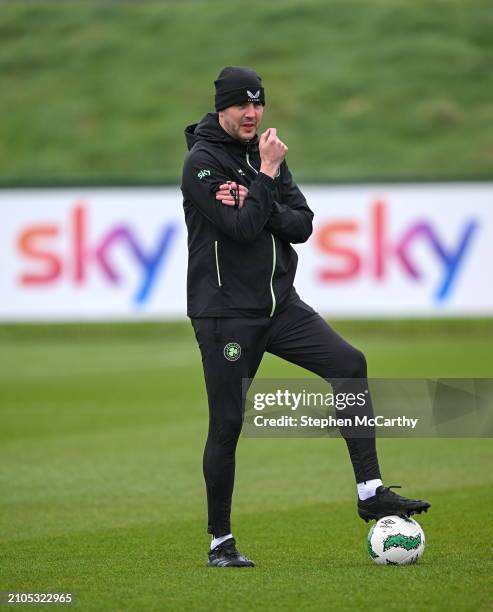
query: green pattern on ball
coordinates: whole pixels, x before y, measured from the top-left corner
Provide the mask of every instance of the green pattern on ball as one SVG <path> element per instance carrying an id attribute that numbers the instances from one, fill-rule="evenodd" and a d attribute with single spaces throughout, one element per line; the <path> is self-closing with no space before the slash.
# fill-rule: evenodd
<path id="1" fill-rule="evenodd" d="M 405 549 L 407 551 L 411 550 L 416 549 L 421 545 L 421 536 L 419 533 L 417 537 L 408 536 L 401 534 L 392 534 L 387 537 L 384 541 L 383 550 L 386 551 L 393 547 Z"/>

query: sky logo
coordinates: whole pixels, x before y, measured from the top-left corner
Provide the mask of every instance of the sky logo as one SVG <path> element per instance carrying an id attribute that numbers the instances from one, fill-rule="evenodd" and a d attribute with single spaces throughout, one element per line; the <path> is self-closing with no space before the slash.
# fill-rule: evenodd
<path id="1" fill-rule="evenodd" d="M 416 246 L 429 248 L 440 268 L 440 277 L 434 292 L 435 299 L 439 302 L 445 302 L 450 296 L 479 228 L 479 221 L 470 218 L 464 222 L 453 246 L 447 246 L 439 231 L 430 222 L 423 220 L 413 223 L 395 239 L 389 239 L 388 209 L 384 201 L 377 200 L 371 205 L 369 224 L 364 226 L 356 220 L 352 219 L 331 222 L 322 226 L 318 231 L 315 238 L 317 248 L 331 258 L 331 263 L 318 271 L 318 277 L 323 283 L 343 282 L 358 278 L 365 272 L 380 283 L 386 279 L 391 265 L 397 265 L 406 276 L 417 282 L 424 280 L 426 273 L 423 263 L 419 264 L 413 250 Z M 369 249 L 366 253 L 354 246 L 355 239 L 367 226 L 369 233 Z M 352 239 L 353 245 L 347 243 Z"/>
<path id="2" fill-rule="evenodd" d="M 42 224 L 30 225 L 19 234 L 17 244 L 20 254 L 35 266 L 36 270 L 28 270 L 21 273 L 19 281 L 22 286 L 35 286 L 52 284 L 64 278 L 79 286 L 87 283 L 92 270 L 97 270 L 108 283 L 116 285 L 121 284 L 124 279 L 121 271 L 112 259 L 112 254 L 116 246 L 124 249 L 137 268 L 140 279 L 132 297 L 134 304 L 141 305 L 148 300 L 156 283 L 159 272 L 165 264 L 168 255 L 179 231 L 178 223 L 169 223 L 163 227 L 153 248 L 145 250 L 134 231 L 126 225 L 114 226 L 96 241 L 90 243 L 88 233 L 88 211 L 84 203 L 79 203 L 70 211 L 68 227 L 64 229 L 60 224 Z M 55 242 L 63 236 L 69 243 L 68 252 L 62 253 Z"/>

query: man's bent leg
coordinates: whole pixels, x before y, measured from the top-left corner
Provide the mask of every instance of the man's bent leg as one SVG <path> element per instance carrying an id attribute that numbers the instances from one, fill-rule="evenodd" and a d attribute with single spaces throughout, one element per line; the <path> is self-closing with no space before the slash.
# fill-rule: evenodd
<path id="1" fill-rule="evenodd" d="M 366 360 L 362 352 L 352 346 L 341 337 L 310 307 L 300 300 L 291 305 L 277 316 L 273 323 L 266 350 L 272 353 L 317 374 L 331 383 L 335 393 L 364 393 L 367 389 L 365 405 L 359 409 L 358 415 L 372 417 L 373 411 L 370 394 L 368 388 Z M 368 437 L 351 437 L 351 429 L 341 427 L 340 430 L 347 444 L 357 483 L 381 478 L 376 450 L 374 428 L 367 428 Z"/>

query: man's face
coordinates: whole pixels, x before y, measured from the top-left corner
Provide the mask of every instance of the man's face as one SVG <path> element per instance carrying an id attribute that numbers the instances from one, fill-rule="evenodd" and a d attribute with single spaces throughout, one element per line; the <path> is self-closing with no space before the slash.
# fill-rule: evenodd
<path id="1" fill-rule="evenodd" d="M 244 104 L 231 106 L 219 112 L 219 123 L 228 134 L 237 139 L 243 141 L 249 141 L 255 136 L 260 125 L 262 118 L 264 109 L 263 105 L 259 103 L 245 102 Z"/>

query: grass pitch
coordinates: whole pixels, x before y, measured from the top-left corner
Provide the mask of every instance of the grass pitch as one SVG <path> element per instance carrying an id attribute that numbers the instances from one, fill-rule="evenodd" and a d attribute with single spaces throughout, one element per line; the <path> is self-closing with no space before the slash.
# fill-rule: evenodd
<path id="1" fill-rule="evenodd" d="M 0 462 L 0 540 L 0 590 L 75 593 L 77 608 L 85 610 L 241 610 L 262 609 L 491 610 L 491 571 L 493 452 L 490 439 L 380 439 L 379 452 L 385 482 L 405 485 L 404 494 L 427 497 L 434 508 L 419 520 L 427 535 L 427 550 L 418 566 L 384 567 L 373 565 L 366 552 L 367 526 L 356 516 L 354 481 L 344 442 L 336 439 L 240 439 L 237 461 L 237 482 L 233 510 L 233 528 L 241 549 L 258 562 L 254 570 L 218 570 L 205 567 L 207 545 L 204 489 L 201 471 L 201 455 L 207 427 L 207 410 L 199 355 L 189 324 L 152 326 L 0 327 Z M 491 350 L 493 337 L 491 321 L 476 323 L 339 323 L 334 326 L 367 354 L 371 376 L 405 376 L 493 377 Z M 267 355 L 258 376 L 301 376 L 302 370 Z"/>
<path id="2" fill-rule="evenodd" d="M 102 182 L 179 182 L 185 148 L 183 129 L 203 116 L 213 106 L 213 82 L 223 65 L 253 65 L 262 76 L 268 92 L 264 127 L 275 126 L 289 147 L 289 164 L 299 182 L 328 181 L 481 178 L 493 176 L 493 70 L 493 13 L 491 0 L 329 0 L 249 0 L 247 8 L 225 0 L 168 0 L 164 2 L 103 2 L 95 0 L 45 1 L 20 0 L 0 3 L 0 66 L 2 79 L 0 101 L 0 181 L 17 183 Z"/>

